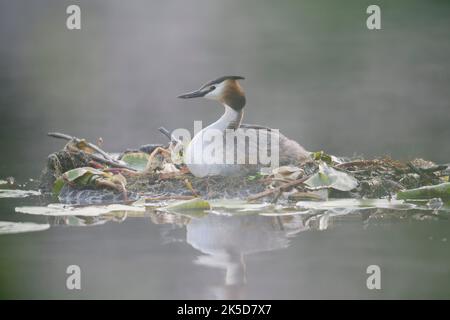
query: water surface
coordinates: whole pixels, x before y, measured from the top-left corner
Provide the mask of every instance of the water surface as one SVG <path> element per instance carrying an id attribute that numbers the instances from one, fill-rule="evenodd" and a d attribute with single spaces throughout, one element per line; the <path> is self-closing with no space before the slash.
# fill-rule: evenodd
<path id="1" fill-rule="evenodd" d="M 284 213 L 267 208 L 259 210 L 222 210 L 194 216 L 156 212 L 149 208 L 145 213 L 96 217 L 57 217 L 39 216 L 16 213 L 5 215 L 8 220 L 51 224 L 48 230 L 0 236 L 1 297 L 6 298 L 95 298 L 182 299 L 269 299 L 330 298 L 445 298 L 450 297 L 449 277 L 450 273 L 449 228 L 448 214 L 439 219 L 432 213 L 422 216 L 405 215 L 405 211 L 394 212 L 388 209 L 370 217 L 374 210 L 336 216 L 336 211 L 326 210 L 314 214 Z M 67 267 L 74 264 L 81 267 L 82 290 L 69 291 L 66 287 Z M 366 283 L 368 275 L 366 271 L 369 264 L 381 267 L 381 290 L 368 290 Z M 15 205 L 23 204 L 24 200 L 1 200 L 1 212 L 13 212 Z M 27 205 L 37 204 L 36 199 L 26 199 Z"/>

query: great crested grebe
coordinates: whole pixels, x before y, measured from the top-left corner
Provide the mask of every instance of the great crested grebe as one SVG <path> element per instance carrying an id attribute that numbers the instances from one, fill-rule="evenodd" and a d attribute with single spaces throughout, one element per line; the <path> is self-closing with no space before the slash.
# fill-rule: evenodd
<path id="1" fill-rule="evenodd" d="M 296 142 L 284 136 L 277 130 L 261 126 L 242 124 L 243 111 L 246 101 L 245 95 L 242 87 L 238 81 L 245 78 L 238 76 L 224 76 L 205 84 L 195 91 L 177 96 L 184 99 L 202 97 L 220 102 L 225 108 L 224 114 L 216 121 L 196 134 L 185 150 L 184 155 L 185 162 L 194 176 L 201 177 L 217 175 L 223 176 L 246 175 L 262 168 L 277 165 L 295 164 L 309 159 L 310 153 Z M 217 133 L 224 143 L 215 144 L 215 150 L 211 152 L 212 136 L 217 137 Z M 226 140 L 230 141 L 228 134 L 233 135 L 232 143 L 227 143 Z M 267 163 L 267 157 L 277 162 Z"/>

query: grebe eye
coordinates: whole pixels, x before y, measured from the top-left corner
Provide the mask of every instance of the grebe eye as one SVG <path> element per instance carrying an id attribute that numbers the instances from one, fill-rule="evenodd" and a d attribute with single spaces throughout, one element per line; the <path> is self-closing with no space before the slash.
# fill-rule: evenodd
<path id="1" fill-rule="evenodd" d="M 216 89 L 216 87 L 215 86 L 211 86 L 210 89 L 212 91 Z"/>

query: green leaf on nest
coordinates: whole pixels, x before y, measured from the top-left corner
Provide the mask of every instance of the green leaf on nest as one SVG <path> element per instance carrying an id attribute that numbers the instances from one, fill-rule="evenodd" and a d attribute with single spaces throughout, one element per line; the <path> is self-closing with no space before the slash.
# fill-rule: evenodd
<path id="1" fill-rule="evenodd" d="M 58 196 L 60 194 L 61 190 L 65 184 L 65 182 L 63 178 L 61 177 L 59 177 L 54 183 L 52 190 L 52 193 L 54 196 Z"/>
<path id="2" fill-rule="evenodd" d="M 327 154 L 323 151 L 316 151 L 318 152 L 313 152 L 311 155 L 314 160 L 318 161 L 322 161 L 328 164 L 332 164 L 333 161 L 332 156 L 331 156 Z"/>
<path id="3" fill-rule="evenodd" d="M 143 171 L 146 169 L 149 158 L 149 156 L 147 153 L 139 152 L 128 152 L 120 159 L 124 162 L 130 167 L 134 169 L 139 171 Z"/>
<path id="4" fill-rule="evenodd" d="M 326 163 L 321 163 L 319 166 L 319 172 L 318 172 L 305 181 L 305 184 L 312 188 L 320 188 L 322 187 L 331 188 L 342 191 L 349 191 L 357 187 L 358 183 L 354 177 L 347 173 L 340 171 L 328 166 Z"/>
<path id="5" fill-rule="evenodd" d="M 69 183 L 74 184 L 81 187 L 90 186 L 97 186 L 102 185 L 97 182 L 105 180 L 110 181 L 113 185 L 116 181 L 119 175 L 116 175 L 93 168 L 89 167 L 81 167 L 70 170 L 66 172 L 54 182 L 52 191 L 55 196 L 58 196 L 65 183 Z"/>
<path id="6" fill-rule="evenodd" d="M 79 167 L 81 168 L 76 168 L 68 171 L 66 172 L 62 175 L 65 181 L 71 182 L 75 182 L 79 183 L 83 185 L 87 184 L 92 176 L 96 175 L 101 176 L 106 176 L 107 174 L 99 170 L 89 167 Z"/>

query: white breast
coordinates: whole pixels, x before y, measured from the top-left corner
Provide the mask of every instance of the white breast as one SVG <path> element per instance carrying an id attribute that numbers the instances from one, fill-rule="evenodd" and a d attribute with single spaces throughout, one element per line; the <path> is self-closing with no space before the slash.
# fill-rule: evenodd
<path id="1" fill-rule="evenodd" d="M 237 111 L 224 104 L 225 112 L 222 117 L 212 124 L 205 128 L 195 135 L 191 142 L 185 150 L 184 159 L 186 164 L 193 175 L 200 177 L 218 175 L 227 176 L 240 174 L 242 170 L 241 166 L 239 165 L 226 164 L 225 161 L 219 161 L 216 159 L 220 159 L 220 155 L 215 154 L 213 155 L 209 152 L 211 144 L 211 137 L 215 137 L 222 140 L 222 155 L 226 155 L 233 150 L 230 150 L 230 146 L 224 143 L 225 131 L 231 123 L 239 123 L 242 117 L 242 113 Z M 220 134 L 220 138 L 216 137 Z"/>
<path id="2" fill-rule="evenodd" d="M 184 152 L 184 161 L 193 175 L 200 177 L 219 175 L 224 176 L 245 175 L 256 172 L 262 167 L 277 167 L 281 164 L 293 163 L 297 160 L 309 157 L 309 153 L 294 141 L 287 138 L 276 130 L 257 126 L 252 126 L 248 125 L 238 129 L 231 131 L 236 139 L 229 139 L 227 129 L 231 123 L 240 123 L 243 114 L 225 105 L 225 113 L 219 120 L 200 131 L 193 139 Z M 254 137 L 256 134 L 256 140 L 248 137 Z M 261 158 L 262 154 L 266 158 Z M 263 144 L 261 141 L 267 141 Z"/>

